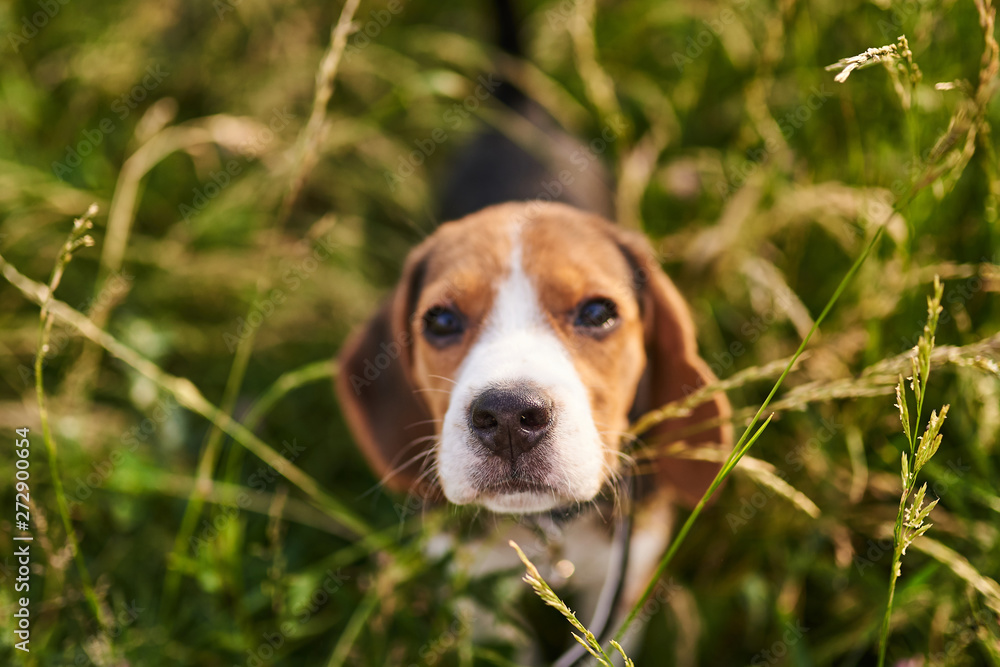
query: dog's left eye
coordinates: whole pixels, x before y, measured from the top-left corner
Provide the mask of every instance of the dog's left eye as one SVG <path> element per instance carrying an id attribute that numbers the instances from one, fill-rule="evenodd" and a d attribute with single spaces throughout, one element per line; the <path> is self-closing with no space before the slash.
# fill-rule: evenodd
<path id="1" fill-rule="evenodd" d="M 595 298 L 583 302 L 579 308 L 575 322 L 575 326 L 587 328 L 594 328 L 604 330 L 611 329 L 618 321 L 618 313 L 616 304 L 608 298 Z"/>
<path id="2" fill-rule="evenodd" d="M 424 314 L 423 319 L 425 336 L 432 342 L 440 344 L 446 342 L 451 338 L 457 337 L 463 330 L 462 318 L 456 311 L 442 306 L 434 306 Z"/>

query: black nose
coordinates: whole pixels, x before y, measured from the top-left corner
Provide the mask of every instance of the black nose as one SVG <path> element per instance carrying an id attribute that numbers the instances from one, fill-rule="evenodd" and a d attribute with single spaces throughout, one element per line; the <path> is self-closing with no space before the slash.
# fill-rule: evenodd
<path id="1" fill-rule="evenodd" d="M 509 388 L 491 388 L 482 392 L 471 404 L 469 417 L 472 430 L 481 443 L 498 456 L 511 462 L 540 443 L 547 432 L 552 421 L 552 401 L 543 391 L 530 386 L 517 386 Z"/>

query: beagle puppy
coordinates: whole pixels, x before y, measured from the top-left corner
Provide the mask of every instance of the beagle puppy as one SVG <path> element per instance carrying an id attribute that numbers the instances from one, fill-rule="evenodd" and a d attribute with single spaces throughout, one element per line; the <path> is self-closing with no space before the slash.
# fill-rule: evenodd
<path id="1" fill-rule="evenodd" d="M 669 542 L 674 504 L 695 504 L 719 470 L 718 457 L 650 456 L 637 468 L 622 448 L 628 424 L 648 411 L 681 398 L 715 379 L 698 352 L 695 328 L 687 306 L 641 234 L 609 223 L 613 198 L 600 159 L 565 131 L 536 103 L 508 83 L 501 83 L 494 97 L 537 128 L 549 142 L 529 152 L 495 129 L 484 130 L 457 157 L 441 196 L 442 226 L 409 253 L 398 285 L 372 318 L 349 338 L 340 352 L 336 389 L 347 422 L 365 458 L 387 488 L 429 501 L 481 508 L 498 518 L 484 536 L 451 533 L 452 546 L 468 577 L 521 566 L 506 540 L 515 539 L 556 589 L 577 591 L 581 618 L 596 633 L 629 611 L 647 584 Z M 648 451 L 668 441 L 681 448 L 731 448 L 728 398 L 721 392 L 686 415 L 662 423 L 641 436 Z M 497 2 L 501 46 L 516 56 L 516 25 L 508 2 Z M 565 654 L 557 665 L 573 665 L 582 652 Z M 552 663 L 538 654 L 522 659 L 522 664 Z M 621 565 L 623 577 L 608 575 Z"/>
<path id="2" fill-rule="evenodd" d="M 409 253 L 399 285 L 374 317 L 350 338 L 341 352 L 337 391 L 349 425 L 366 459 L 388 488 L 428 498 L 442 496 L 453 505 L 474 505 L 496 513 L 540 517 L 547 537 L 539 543 L 538 530 L 516 523 L 500 528 L 503 538 L 465 546 L 472 576 L 503 567 L 517 567 L 506 538 L 541 544 L 531 556 L 551 583 L 561 584 L 559 563 L 571 562 L 580 572 L 573 583 L 582 590 L 584 622 L 608 600 L 603 572 L 615 558 L 610 516 L 617 510 L 613 491 L 624 475 L 639 476 L 624 581 L 612 599 L 613 617 L 620 619 L 640 596 L 669 541 L 673 502 L 695 503 L 719 471 L 717 462 L 679 457 L 654 457 L 640 474 L 629 469 L 622 453 L 623 434 L 631 420 L 715 379 L 698 353 L 695 329 L 684 299 L 662 270 L 642 235 L 565 204 L 536 201 L 498 204 L 444 225 Z M 687 446 L 729 448 L 731 442 L 730 407 L 721 392 L 686 416 L 664 422 L 642 437 L 650 445 L 678 439 L 672 435 L 684 430 Z M 714 425 L 692 435 L 690 427 L 705 421 Z"/>

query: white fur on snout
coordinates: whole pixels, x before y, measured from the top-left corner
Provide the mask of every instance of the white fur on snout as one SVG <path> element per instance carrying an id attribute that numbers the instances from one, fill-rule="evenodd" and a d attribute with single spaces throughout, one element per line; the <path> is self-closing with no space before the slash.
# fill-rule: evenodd
<path id="1" fill-rule="evenodd" d="M 480 336 L 459 368 L 442 429 L 441 441 L 437 451 L 437 468 L 444 493 L 450 502 L 457 504 L 475 503 L 497 512 L 520 513 L 546 511 L 575 501 L 588 502 L 599 492 L 604 480 L 604 447 L 593 420 L 587 391 L 574 366 L 571 356 L 548 324 L 541 310 L 537 293 L 522 267 L 520 247 L 515 239 L 510 272 L 498 288 L 492 310 L 486 319 Z M 522 492 L 509 494 L 483 493 L 476 485 L 477 470 L 489 456 L 469 430 L 469 408 L 474 399 L 490 385 L 530 382 L 548 394 L 553 402 L 553 420 L 545 440 L 529 453 L 544 458 L 544 476 L 540 481 L 553 489 L 548 493 Z"/>

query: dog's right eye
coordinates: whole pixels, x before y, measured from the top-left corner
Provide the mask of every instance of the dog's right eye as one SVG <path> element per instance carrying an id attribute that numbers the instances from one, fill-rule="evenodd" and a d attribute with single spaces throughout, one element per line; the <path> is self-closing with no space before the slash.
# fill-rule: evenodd
<path id="1" fill-rule="evenodd" d="M 450 343 L 463 332 L 464 326 L 460 314 L 454 310 L 440 306 L 436 306 L 429 309 L 423 316 L 424 330 L 425 337 L 431 342 L 438 345 Z"/>

